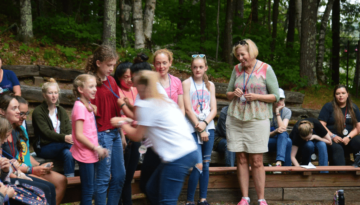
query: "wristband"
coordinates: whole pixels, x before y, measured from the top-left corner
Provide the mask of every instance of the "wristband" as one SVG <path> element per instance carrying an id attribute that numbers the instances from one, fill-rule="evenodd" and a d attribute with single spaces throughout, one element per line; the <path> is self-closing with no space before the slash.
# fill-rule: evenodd
<path id="1" fill-rule="evenodd" d="M 207 125 L 205 126 L 208 126 L 208 122 L 205 120 L 202 121 Z"/>
<path id="2" fill-rule="evenodd" d="M 335 138 L 336 136 L 337 135 L 333 134 L 331 135 L 331 139 Z"/>
<path id="3" fill-rule="evenodd" d="M 127 104 L 125 103 L 124 103 L 119 107 L 121 108 Z"/>
<path id="4" fill-rule="evenodd" d="M 201 132 L 198 133 L 203 133 L 205 130 L 206 129 L 202 130 Z"/>
<path id="5" fill-rule="evenodd" d="M 349 134 L 347 137 L 351 140 L 352 138 Z"/>
<path id="6" fill-rule="evenodd" d="M 32 174 L 32 167 L 28 167 L 26 173 L 28 174 Z"/>

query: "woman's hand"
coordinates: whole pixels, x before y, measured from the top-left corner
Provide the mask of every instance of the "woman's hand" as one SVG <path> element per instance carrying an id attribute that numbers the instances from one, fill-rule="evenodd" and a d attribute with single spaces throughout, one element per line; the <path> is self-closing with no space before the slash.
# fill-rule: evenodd
<path id="1" fill-rule="evenodd" d="M 337 136 L 335 136 L 332 140 L 336 143 L 339 143 L 337 144 L 342 143 L 343 143 L 343 139 L 341 137 Z"/>
<path id="2" fill-rule="evenodd" d="M 196 125 L 195 124 L 195 129 L 199 132 L 200 132 L 206 128 L 206 123 L 202 121 L 200 122 Z"/>
<path id="3" fill-rule="evenodd" d="M 253 101 L 258 100 L 258 94 L 250 93 L 246 93 L 248 94 L 244 94 L 244 96 L 246 99 L 246 101 Z"/>
<path id="4" fill-rule="evenodd" d="M 205 131 L 201 133 L 200 132 L 200 137 L 203 142 L 205 142 L 209 141 L 208 135 L 206 131 Z"/>
<path id="5" fill-rule="evenodd" d="M 71 133 L 70 135 L 65 135 L 65 142 L 71 144 L 73 144 L 73 141 Z"/>
<path id="6" fill-rule="evenodd" d="M 277 133 L 282 133 L 287 131 L 287 129 L 283 127 L 278 127 L 276 130 Z"/>
<path id="7" fill-rule="evenodd" d="M 5 172 L 9 172 L 10 168 L 11 164 L 10 166 L 10 162 L 7 158 L 3 157 L 0 157 L 0 164 L 1 170 Z"/>
<path id="8" fill-rule="evenodd" d="M 236 88 L 234 92 L 234 95 L 238 97 L 241 97 L 243 95 L 243 91 L 239 88 Z"/>
<path id="9" fill-rule="evenodd" d="M 350 139 L 347 135 L 347 137 L 345 137 L 342 139 L 344 144 L 344 145 L 348 145 L 349 141 L 350 143 Z"/>

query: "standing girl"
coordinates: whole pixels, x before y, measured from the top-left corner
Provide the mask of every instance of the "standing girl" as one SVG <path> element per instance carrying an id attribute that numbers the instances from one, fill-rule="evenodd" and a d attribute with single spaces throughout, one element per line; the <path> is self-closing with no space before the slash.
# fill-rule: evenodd
<path id="1" fill-rule="evenodd" d="M 194 196 L 198 181 L 200 180 L 200 199 L 197 204 L 200 205 L 207 205 L 206 197 L 209 177 L 209 167 L 214 140 L 214 130 L 215 128 L 213 120 L 217 112 L 217 107 L 215 93 L 215 87 L 213 83 L 209 81 L 206 72 L 208 68 L 205 54 L 196 54 L 192 56 L 191 68 L 192 70 L 192 76 L 183 82 L 185 110 L 187 117 L 189 126 L 193 136 L 198 146 L 198 160 L 196 166 L 192 171 L 189 180 L 188 185 L 187 200 L 189 205 L 194 204 Z"/>
<path id="2" fill-rule="evenodd" d="M 97 205 L 105 204 L 107 198 L 107 204 L 111 205 L 118 204 L 121 195 L 122 189 L 125 179 L 125 171 L 122 147 L 122 141 L 117 128 L 113 127 L 110 123 L 110 119 L 120 115 L 120 108 L 117 103 L 119 91 L 118 87 L 114 78 L 110 75 L 113 71 L 118 57 L 117 53 L 109 46 L 99 46 L 88 60 L 85 70 L 86 72 L 94 74 L 96 78 L 97 88 L 95 99 L 91 99 L 91 103 L 97 106 L 96 118 L 98 133 L 98 140 L 100 145 L 109 151 L 108 157 L 104 160 L 98 162 L 96 173 L 96 181 L 95 200 Z M 109 187 L 109 192 L 107 197 L 107 191 Z"/>
<path id="3" fill-rule="evenodd" d="M 81 74 L 74 80 L 73 89 L 74 95 L 79 98 L 74 105 L 71 118 L 72 120 L 73 139 L 74 143 L 70 150 L 74 158 L 79 165 L 82 193 L 81 200 L 81 205 L 92 205 L 92 198 L 95 186 L 95 165 L 98 161 L 100 159 L 104 158 L 107 154 L 107 150 L 99 145 L 98 141 L 95 117 L 96 107 L 88 102 L 95 98 L 96 90 L 96 79 L 94 76 L 87 74 Z"/>
<path id="4" fill-rule="evenodd" d="M 177 103 L 183 114 L 185 114 L 185 111 L 183 99 L 183 93 L 182 84 L 180 79 L 170 74 L 169 73 L 169 68 L 171 67 L 173 60 L 173 53 L 170 51 L 166 49 L 159 49 L 161 50 L 157 50 L 154 54 L 154 58 L 153 62 L 157 72 L 160 74 L 160 84 L 162 85 L 166 92 L 169 98 L 173 100 L 176 104 Z"/>
<path id="5" fill-rule="evenodd" d="M 133 87 L 133 83 L 131 79 L 131 72 L 130 68 L 133 64 L 129 62 L 125 62 L 119 64 L 116 69 L 114 76 L 116 82 L 120 90 L 119 95 L 120 96 L 119 100 L 122 106 L 122 117 L 128 117 L 134 119 L 134 113 L 133 115 L 135 99 L 137 95 L 137 88 Z M 131 184 L 135 170 L 136 170 L 140 156 L 140 154 L 138 150 L 141 144 L 140 142 L 130 141 L 126 136 L 127 145 L 124 152 L 124 157 L 126 173 L 125 181 L 123 189 L 121 198 L 118 204 L 130 205 L 132 204 L 131 193 Z"/>

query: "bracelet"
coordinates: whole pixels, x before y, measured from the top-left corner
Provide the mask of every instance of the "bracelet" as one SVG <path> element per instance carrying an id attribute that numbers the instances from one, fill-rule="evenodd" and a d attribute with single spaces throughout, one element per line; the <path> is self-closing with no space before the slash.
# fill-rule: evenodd
<path id="1" fill-rule="evenodd" d="M 335 138 L 336 136 L 337 135 L 333 134 L 331 135 L 331 139 Z"/>
<path id="2" fill-rule="evenodd" d="M 208 122 L 205 120 L 202 121 L 207 125 L 205 126 L 208 126 Z"/>
<path id="3" fill-rule="evenodd" d="M 125 103 L 124 103 L 119 107 L 121 108 L 127 104 Z"/>
<path id="4" fill-rule="evenodd" d="M 32 167 L 28 167 L 26 173 L 28 174 L 32 174 Z"/>
<path id="5" fill-rule="evenodd" d="M 280 113 L 276 113 L 276 116 L 280 116 Z"/>
<path id="6" fill-rule="evenodd" d="M 198 133 L 203 133 L 205 130 L 206 129 L 202 130 L 201 132 Z"/>
<path id="7" fill-rule="evenodd" d="M 351 140 L 352 138 L 349 134 L 347 137 Z"/>

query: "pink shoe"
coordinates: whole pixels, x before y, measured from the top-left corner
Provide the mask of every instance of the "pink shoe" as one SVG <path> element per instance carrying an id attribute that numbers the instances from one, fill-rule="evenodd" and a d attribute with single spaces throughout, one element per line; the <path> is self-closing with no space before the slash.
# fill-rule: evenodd
<path id="1" fill-rule="evenodd" d="M 258 202 L 258 205 L 268 205 L 266 201 L 260 201 L 262 202 Z"/>
<path id="2" fill-rule="evenodd" d="M 236 205 L 249 205 L 248 201 L 246 199 L 242 198 L 241 201 Z"/>

